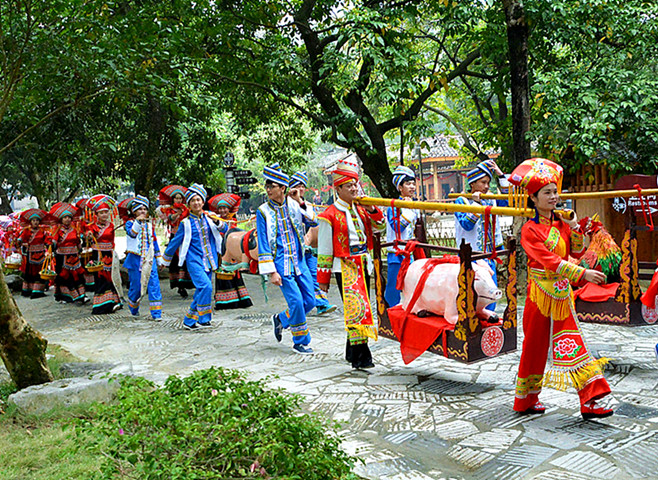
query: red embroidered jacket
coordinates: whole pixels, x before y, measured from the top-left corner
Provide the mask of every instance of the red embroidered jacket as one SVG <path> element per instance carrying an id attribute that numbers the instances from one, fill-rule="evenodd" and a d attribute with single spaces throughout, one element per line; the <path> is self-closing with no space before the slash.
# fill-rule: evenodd
<path id="1" fill-rule="evenodd" d="M 78 231 L 72 227 L 67 228 L 63 227 L 59 227 L 55 234 L 56 254 L 71 255 L 79 253 L 80 241 L 80 237 Z"/>
<path id="2" fill-rule="evenodd" d="M 111 222 L 103 226 L 96 224 L 90 225 L 90 230 L 96 239 L 96 242 L 92 246 L 93 250 L 113 252 L 114 247 L 115 233 L 114 226 Z"/>
<path id="3" fill-rule="evenodd" d="M 331 243 L 332 248 L 330 253 L 323 251 L 318 245 L 318 283 L 329 283 L 331 278 L 331 274 L 334 258 L 345 258 L 351 256 L 349 240 L 349 236 L 346 213 L 338 209 L 334 204 L 326 208 L 323 212 L 318 215 L 320 227 L 320 235 L 331 235 L 332 240 Z M 373 249 L 373 223 L 380 229 L 384 224 L 384 217 L 382 212 L 378 209 L 372 214 L 368 213 L 364 207 L 356 205 L 357 212 L 365 228 L 366 241 L 368 250 Z M 326 226 L 330 227 L 327 234 Z"/>

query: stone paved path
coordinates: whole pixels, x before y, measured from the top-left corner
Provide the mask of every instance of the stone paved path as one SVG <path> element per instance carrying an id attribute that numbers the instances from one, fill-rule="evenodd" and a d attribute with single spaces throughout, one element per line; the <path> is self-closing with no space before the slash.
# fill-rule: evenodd
<path id="1" fill-rule="evenodd" d="M 155 323 L 146 316 L 132 317 L 124 310 L 109 316 L 90 317 L 90 308 L 55 304 L 51 296 L 34 302 L 16 297 L 24 316 L 50 340 L 84 359 L 121 364 L 118 370 L 164 379 L 169 374 L 188 374 L 194 370 L 217 365 L 251 372 L 252 379 L 278 375 L 270 384 L 305 396 L 308 409 L 343 423 L 344 450 L 363 459 L 356 472 L 369 479 L 400 480 L 451 479 L 513 480 L 658 479 L 658 363 L 651 349 L 658 339 L 658 326 L 633 328 L 593 325 L 583 325 L 591 349 L 597 354 L 613 359 L 606 374 L 614 393 L 609 402 L 616 407 L 616 415 L 606 420 L 585 422 L 580 418 L 576 393 L 545 390 L 541 397 L 549 410 L 542 416 L 520 416 L 512 411 L 515 374 L 519 356 L 518 352 L 468 366 L 427 353 L 406 367 L 401 360 L 398 343 L 382 338 L 371 347 L 377 367 L 370 372 L 353 371 L 342 358 L 345 339 L 340 310 L 330 316 L 309 318 L 316 356 L 298 356 L 291 351 L 291 336 L 285 331 L 282 344 L 275 343 L 268 315 L 284 306 L 278 289 L 268 288 L 270 302 L 265 304 L 257 277 L 249 277 L 246 282 L 256 304 L 253 308 L 214 315 L 215 329 L 194 333 L 181 329 L 181 318 L 189 303 L 164 288 L 163 322 Z M 338 302 L 335 286 L 330 297 Z"/>

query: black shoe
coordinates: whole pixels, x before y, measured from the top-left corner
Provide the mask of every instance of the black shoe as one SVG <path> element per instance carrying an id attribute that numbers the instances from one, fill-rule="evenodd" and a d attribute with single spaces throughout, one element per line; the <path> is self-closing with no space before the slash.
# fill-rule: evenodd
<path id="1" fill-rule="evenodd" d="M 214 326 L 210 323 L 212 322 L 200 323 L 200 322 L 196 324 L 199 328 L 211 328 Z"/>
<path id="2" fill-rule="evenodd" d="M 179 288 L 178 291 L 179 295 L 183 298 L 187 298 L 188 296 L 188 292 L 183 288 Z"/>
<path id="3" fill-rule="evenodd" d="M 362 344 L 352 345 L 352 367 L 356 369 L 365 369 L 372 368 L 375 366 L 372 360 L 372 356 L 367 343 L 360 343 Z"/>
<path id="4" fill-rule="evenodd" d="M 367 363 L 352 364 L 352 368 L 357 369 L 367 369 L 374 368 L 375 366 L 375 364 L 371 361 Z"/>
<path id="5" fill-rule="evenodd" d="M 273 330 L 275 338 L 276 338 L 277 342 L 281 342 L 282 338 L 282 335 L 283 327 L 278 315 L 279 314 L 274 314 L 271 318 L 273 326 Z"/>
<path id="6" fill-rule="evenodd" d="M 195 323 L 191 325 L 184 324 L 183 327 L 184 328 L 191 331 L 193 330 L 197 330 L 201 328 L 197 323 Z"/>

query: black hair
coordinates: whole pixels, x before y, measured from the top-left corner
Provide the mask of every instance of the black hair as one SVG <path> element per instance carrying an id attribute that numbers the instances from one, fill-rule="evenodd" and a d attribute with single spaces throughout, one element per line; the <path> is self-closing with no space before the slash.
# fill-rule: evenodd
<path id="1" fill-rule="evenodd" d="M 285 189 L 286 192 L 288 188 L 288 186 L 286 185 L 284 185 L 273 181 L 268 179 L 267 181 L 266 179 L 265 185 L 277 185 L 280 187 Z"/>

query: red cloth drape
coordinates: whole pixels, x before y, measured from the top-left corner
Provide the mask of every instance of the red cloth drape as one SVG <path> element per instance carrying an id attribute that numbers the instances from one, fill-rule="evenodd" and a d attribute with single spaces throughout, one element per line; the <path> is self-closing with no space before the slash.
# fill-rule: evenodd
<path id="1" fill-rule="evenodd" d="M 620 284 L 616 282 L 608 284 L 599 285 L 587 282 L 582 288 L 580 288 L 574 291 L 574 298 L 589 302 L 604 302 L 614 297 Z"/>

